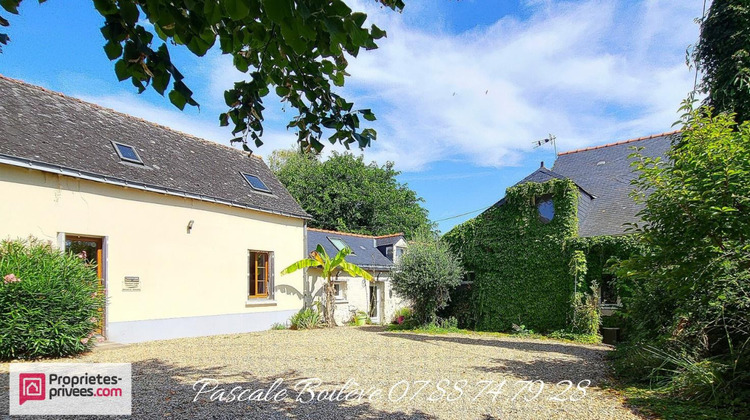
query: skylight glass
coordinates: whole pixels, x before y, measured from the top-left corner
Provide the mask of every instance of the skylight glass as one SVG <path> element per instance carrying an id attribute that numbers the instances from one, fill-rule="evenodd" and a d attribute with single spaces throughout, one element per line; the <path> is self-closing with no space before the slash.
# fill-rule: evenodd
<path id="1" fill-rule="evenodd" d="M 350 248 L 351 249 L 342 239 L 328 237 L 329 241 L 336 247 L 338 251 L 340 251 L 346 248 Z M 353 251 L 351 254 L 354 255 Z"/>
<path id="2" fill-rule="evenodd" d="M 118 155 L 122 160 L 133 163 L 143 164 L 143 162 L 139 156 L 135 148 L 132 146 L 116 142 L 112 142 Z"/>
<path id="3" fill-rule="evenodd" d="M 260 191 L 267 192 L 272 192 L 261 179 L 257 176 L 244 173 L 242 173 L 243 176 L 253 189 Z"/>

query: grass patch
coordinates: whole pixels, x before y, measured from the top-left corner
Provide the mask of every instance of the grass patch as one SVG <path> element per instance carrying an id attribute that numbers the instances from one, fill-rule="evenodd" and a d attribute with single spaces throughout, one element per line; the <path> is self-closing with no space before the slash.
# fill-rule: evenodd
<path id="1" fill-rule="evenodd" d="M 665 391 L 650 389 L 647 385 L 635 384 L 616 385 L 611 388 L 626 398 L 628 404 L 639 409 L 643 413 L 667 420 L 674 419 L 705 419 L 728 420 L 744 418 L 750 418 L 750 410 L 737 411 L 726 407 L 717 407 L 704 402 L 676 398 Z"/>
<path id="2" fill-rule="evenodd" d="M 443 327 L 435 325 L 419 326 L 416 327 L 405 322 L 404 324 L 390 324 L 386 326 L 387 331 L 407 332 L 438 335 L 451 333 L 455 334 L 487 336 L 501 338 L 506 338 L 510 337 L 517 338 L 527 338 L 545 340 L 553 340 L 581 344 L 597 344 L 601 343 L 601 337 L 581 334 L 554 332 L 548 335 L 544 335 L 532 332 L 525 331 L 513 333 L 478 331 L 458 328 L 453 326 L 449 327 Z"/>
<path id="3" fill-rule="evenodd" d="M 584 334 L 574 333 L 563 331 L 554 331 L 548 335 L 548 338 L 559 340 L 568 341 L 579 343 L 588 344 L 600 344 L 602 341 L 602 337 L 597 334 Z"/>

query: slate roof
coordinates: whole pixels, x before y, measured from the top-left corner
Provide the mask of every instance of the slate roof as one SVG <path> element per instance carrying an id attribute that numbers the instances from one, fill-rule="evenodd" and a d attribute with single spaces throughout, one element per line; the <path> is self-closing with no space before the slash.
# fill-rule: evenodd
<path id="1" fill-rule="evenodd" d="M 322 245 L 328 255 L 331 256 L 338 254 L 338 250 L 332 243 L 329 238 L 342 239 L 354 252 L 346 257 L 346 261 L 357 265 L 366 269 L 389 270 L 394 265 L 393 261 L 388 258 L 377 248 L 379 240 L 389 241 L 395 239 L 394 243 L 403 238 L 403 234 L 399 234 L 380 236 L 374 236 L 355 234 L 333 231 L 311 228 L 307 228 L 307 243 L 308 253 L 316 249 L 318 244 Z"/>
<path id="2" fill-rule="evenodd" d="M 632 159 L 627 157 L 634 152 L 633 147 L 643 148 L 640 153 L 646 156 L 666 158 L 666 154 L 678 132 L 670 132 L 606 145 L 567 152 L 559 154 L 553 168 L 554 172 L 572 180 L 595 198 L 589 202 L 586 211 L 582 213 L 579 205 L 579 236 L 585 237 L 607 235 L 620 235 L 626 233 L 623 224 L 638 222 L 636 214 L 643 208 L 628 195 L 634 187 L 629 183 L 635 176 L 631 166 Z"/>
<path id="3" fill-rule="evenodd" d="M 552 179 L 567 179 L 566 177 L 555 172 L 543 166 L 543 162 L 541 167 L 520 181 L 513 185 L 514 186 L 520 185 L 529 182 L 543 183 L 548 181 Z M 506 201 L 506 197 L 504 197 L 496 203 L 491 207 L 498 207 L 504 205 Z M 593 196 L 585 190 L 578 185 L 580 191 L 585 194 L 590 198 L 593 198 Z"/>
<path id="4" fill-rule="evenodd" d="M 391 235 L 379 236 L 375 237 L 376 242 L 376 246 L 379 247 L 387 246 L 396 244 L 400 240 L 404 239 L 404 233 L 397 233 Z"/>
<path id="5" fill-rule="evenodd" d="M 550 170 L 543 166 L 541 167 L 517 183 L 516 186 L 528 182 L 533 182 L 542 183 L 550 180 L 551 179 L 565 179 L 565 177 L 554 172 Z"/>
<path id="6" fill-rule="evenodd" d="M 162 126 L 0 75 L 0 163 L 26 167 L 133 188 L 186 197 L 298 218 L 310 218 L 260 158 L 248 156 L 246 152 L 186 134 Z M 135 147 L 145 165 L 122 162 L 111 141 L 122 143 Z M 260 192 L 252 189 L 240 172 L 258 176 L 269 188 L 273 194 Z"/>
<path id="7" fill-rule="evenodd" d="M 552 179 L 570 179 L 577 185 L 580 191 L 578 207 L 579 236 L 584 237 L 626 234 L 626 223 L 637 223 L 640 219 L 635 215 L 643 208 L 629 196 L 633 188 L 630 182 L 635 176 L 630 165 L 633 160 L 627 157 L 634 152 L 633 147 L 642 148 L 641 152 L 644 156 L 665 158 L 673 139 L 679 132 L 671 132 L 599 146 L 560 153 L 552 169 L 541 167 L 514 185 L 530 182 L 544 183 Z M 503 198 L 492 206 L 503 206 L 507 198 Z"/>

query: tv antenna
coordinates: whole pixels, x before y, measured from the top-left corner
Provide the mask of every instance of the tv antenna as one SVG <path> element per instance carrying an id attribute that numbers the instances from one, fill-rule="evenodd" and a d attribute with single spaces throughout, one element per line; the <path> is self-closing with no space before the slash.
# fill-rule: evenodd
<path id="1" fill-rule="evenodd" d="M 535 146 L 532 148 L 536 149 L 548 143 L 551 143 L 554 148 L 555 156 L 556 158 L 558 153 L 557 151 L 556 142 L 556 138 L 553 134 L 549 134 L 547 138 L 540 140 L 533 141 L 532 144 Z"/>

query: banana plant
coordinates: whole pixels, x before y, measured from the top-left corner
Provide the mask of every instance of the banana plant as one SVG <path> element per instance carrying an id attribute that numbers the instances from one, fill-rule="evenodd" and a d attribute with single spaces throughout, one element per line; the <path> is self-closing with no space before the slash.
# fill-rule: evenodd
<path id="1" fill-rule="evenodd" d="M 345 257 L 351 253 L 351 249 L 347 247 L 341 250 L 332 258 L 329 257 L 322 245 L 318 244 L 315 251 L 310 252 L 310 257 L 297 261 L 281 271 L 282 275 L 290 274 L 298 270 L 310 267 L 314 267 L 321 268 L 326 281 L 324 285 L 326 299 L 325 312 L 326 323 L 330 327 L 335 327 L 334 313 L 335 305 L 335 290 L 332 280 L 332 276 L 337 272 L 342 270 L 355 277 L 362 277 L 370 282 L 373 279 L 372 275 L 360 267 L 352 263 L 346 261 Z"/>

